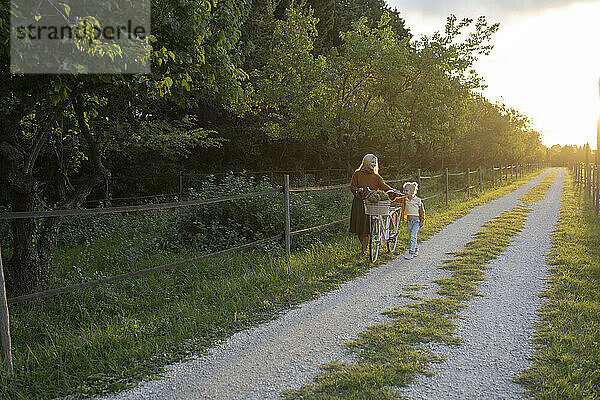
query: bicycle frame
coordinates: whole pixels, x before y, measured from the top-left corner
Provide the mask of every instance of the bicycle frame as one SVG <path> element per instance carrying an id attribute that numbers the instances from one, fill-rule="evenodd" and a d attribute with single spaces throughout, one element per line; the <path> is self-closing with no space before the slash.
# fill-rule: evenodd
<path id="1" fill-rule="evenodd" d="M 399 227 L 399 222 L 400 224 L 398 213 L 400 207 L 392 207 L 387 215 L 370 215 L 370 230 L 369 251 L 371 262 L 376 262 L 379 252 L 379 247 L 386 244 L 389 252 L 394 252 L 397 246 Z"/>

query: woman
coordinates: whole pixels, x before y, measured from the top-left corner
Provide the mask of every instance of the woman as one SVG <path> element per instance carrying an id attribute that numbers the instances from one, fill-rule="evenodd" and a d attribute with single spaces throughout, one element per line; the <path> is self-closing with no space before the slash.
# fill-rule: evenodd
<path id="1" fill-rule="evenodd" d="M 350 224 L 350 232 L 357 234 L 361 245 L 362 254 L 366 252 L 368 244 L 370 229 L 370 218 L 365 214 L 363 200 L 368 194 L 367 187 L 373 190 L 382 190 L 384 191 L 393 190 L 383 179 L 378 173 L 378 160 L 376 156 L 372 154 L 366 154 L 363 158 L 361 165 L 353 174 L 350 184 L 350 189 L 354 196 L 351 213 Z"/>

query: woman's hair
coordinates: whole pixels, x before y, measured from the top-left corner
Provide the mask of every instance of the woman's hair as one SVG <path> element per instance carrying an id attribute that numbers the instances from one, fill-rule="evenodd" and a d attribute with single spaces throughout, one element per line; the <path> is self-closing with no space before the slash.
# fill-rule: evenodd
<path id="1" fill-rule="evenodd" d="M 407 188 L 410 188 L 412 193 L 414 194 L 417 192 L 418 184 L 415 182 L 405 182 L 403 186 L 404 191 L 406 191 Z"/>
<path id="2" fill-rule="evenodd" d="M 365 171 L 371 171 L 371 166 L 370 166 L 373 159 L 377 160 L 377 158 L 375 155 L 368 153 L 370 154 L 367 154 L 363 157 L 362 162 L 358 169 L 356 171 L 362 170 Z M 377 174 L 378 172 L 378 163 L 372 171 Z"/>

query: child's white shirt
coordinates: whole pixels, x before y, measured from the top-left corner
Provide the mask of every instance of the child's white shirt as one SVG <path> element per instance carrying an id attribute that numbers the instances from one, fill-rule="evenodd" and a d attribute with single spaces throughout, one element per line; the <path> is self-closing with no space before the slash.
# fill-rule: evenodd
<path id="1" fill-rule="evenodd" d="M 421 200 L 419 197 L 415 196 L 412 199 L 406 198 L 405 214 L 408 216 L 419 216 L 419 208 L 421 205 Z"/>

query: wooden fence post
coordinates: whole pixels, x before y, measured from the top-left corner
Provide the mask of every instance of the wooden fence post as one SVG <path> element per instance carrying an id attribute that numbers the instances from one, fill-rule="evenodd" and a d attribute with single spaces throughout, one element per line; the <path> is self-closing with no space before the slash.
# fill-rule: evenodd
<path id="1" fill-rule="evenodd" d="M 594 164 L 591 164 L 591 179 L 590 183 L 591 189 L 590 187 L 591 193 L 591 197 L 592 203 L 595 207 L 596 193 L 595 189 L 596 173 L 596 169 Z"/>
<path id="2" fill-rule="evenodd" d="M 586 168 L 587 170 L 587 179 L 586 183 L 588 195 L 589 196 L 591 197 L 591 164 L 587 164 Z"/>
<path id="3" fill-rule="evenodd" d="M 591 165 L 589 164 L 586 165 L 587 171 L 587 176 L 586 187 L 588 194 L 588 196 L 591 196 L 591 184 L 590 186 L 591 180 Z"/>
<path id="4" fill-rule="evenodd" d="M 449 199 L 449 175 L 448 168 L 445 168 L 445 204 L 448 205 Z"/>
<path id="5" fill-rule="evenodd" d="M 284 234 L 285 240 L 285 252 L 287 260 L 289 261 L 291 257 L 291 238 L 290 234 L 291 230 L 290 213 L 290 184 L 289 175 L 285 173 L 284 178 L 284 224 L 285 230 Z"/>
<path id="6" fill-rule="evenodd" d="M 0 333 L 2 348 L 2 356 L 4 361 L 6 372 L 11 377 L 14 373 L 13 368 L 12 355 L 10 331 L 10 326 L 9 313 L 7 301 L 5 283 L 3 269 L 1 250 L 0 248 L 0 327 Z"/>
<path id="7" fill-rule="evenodd" d="M 480 192 L 483 192 L 483 175 L 482 168 L 480 165 L 478 169 L 479 175 L 479 186 Z"/>
<path id="8" fill-rule="evenodd" d="M 596 182 L 598 179 L 598 166 L 593 164 L 592 165 L 592 180 L 590 183 L 592 187 L 592 200 L 594 204 L 595 207 L 596 205 L 596 198 L 598 197 L 598 193 L 596 190 Z"/>
<path id="9" fill-rule="evenodd" d="M 596 193 L 596 205 L 595 203 L 596 214 L 598 215 L 600 211 L 600 165 L 596 164 L 596 177 L 595 181 Z"/>
<path id="10" fill-rule="evenodd" d="M 586 164 L 585 163 L 583 167 L 584 169 L 584 176 L 582 188 L 584 192 L 585 192 L 587 188 L 588 172 L 588 165 Z"/>
<path id="11" fill-rule="evenodd" d="M 595 173 L 594 175 L 595 170 L 594 169 L 594 165 L 590 163 L 590 195 L 592 203 L 593 205 L 595 202 L 594 183 L 595 177 Z"/>
<path id="12" fill-rule="evenodd" d="M 180 196 L 183 196 L 183 171 L 179 171 L 179 192 Z"/>
<path id="13" fill-rule="evenodd" d="M 471 182 L 470 179 L 470 168 L 467 168 L 467 197 L 470 197 Z"/>
<path id="14" fill-rule="evenodd" d="M 491 171 L 491 182 L 492 188 L 495 188 L 495 168 L 492 164 Z"/>
<path id="15" fill-rule="evenodd" d="M 422 169 L 418 168 L 417 173 L 417 181 L 418 187 L 417 185 L 418 190 L 417 191 L 417 195 L 418 197 L 422 197 L 421 194 L 421 170 Z"/>

